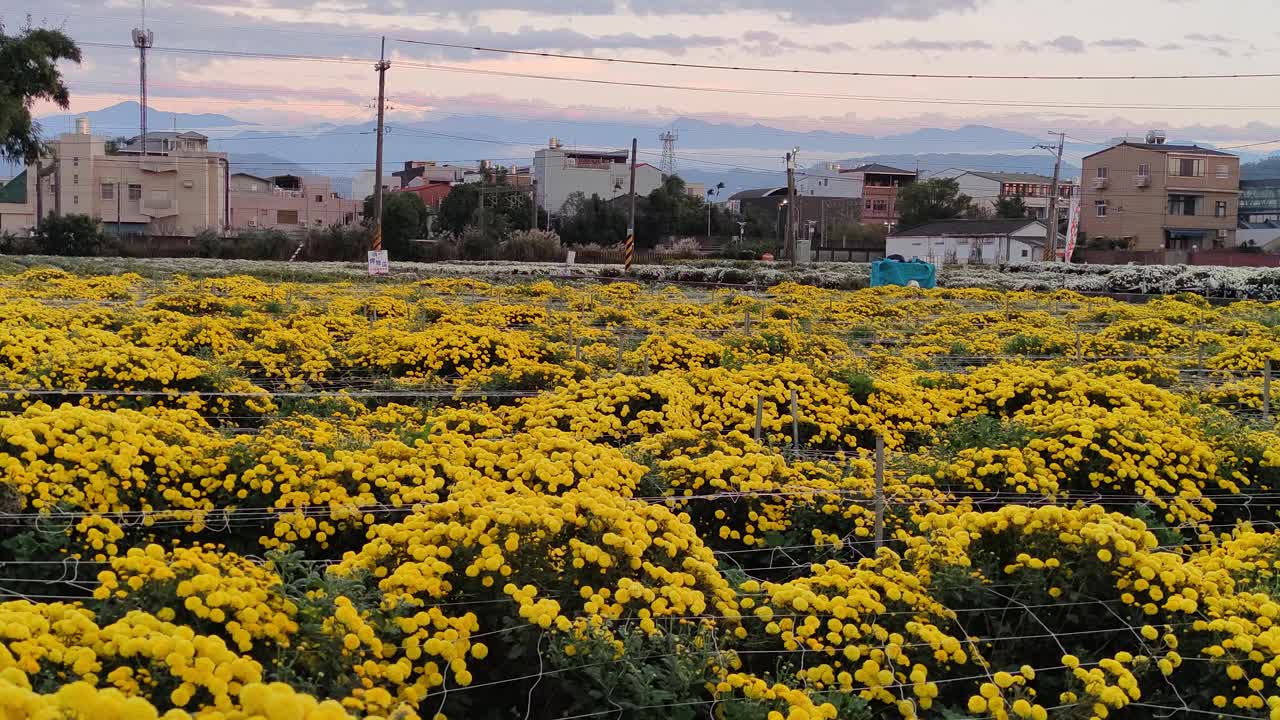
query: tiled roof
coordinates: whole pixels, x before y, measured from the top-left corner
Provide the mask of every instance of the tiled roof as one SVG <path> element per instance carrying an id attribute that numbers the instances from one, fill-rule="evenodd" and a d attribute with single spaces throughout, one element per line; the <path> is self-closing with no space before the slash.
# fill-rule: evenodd
<path id="1" fill-rule="evenodd" d="M 966 236 L 1006 235 L 1015 235 L 1019 230 L 1032 225 L 1044 225 L 1040 221 L 1026 218 L 997 218 L 993 219 L 954 219 L 935 221 L 900 230 L 894 234 L 898 236 Z"/>

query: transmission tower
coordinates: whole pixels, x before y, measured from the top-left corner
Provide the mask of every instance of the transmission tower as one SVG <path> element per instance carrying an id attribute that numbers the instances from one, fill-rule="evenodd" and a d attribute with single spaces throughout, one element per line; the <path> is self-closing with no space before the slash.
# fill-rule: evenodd
<path id="1" fill-rule="evenodd" d="M 660 165 L 660 169 L 663 174 L 667 176 L 675 175 L 676 168 L 675 157 L 675 144 L 678 139 L 678 133 L 673 130 L 659 134 L 659 138 L 662 144 L 662 155 Z"/>
<path id="2" fill-rule="evenodd" d="M 142 27 L 133 29 L 131 33 L 133 44 L 140 52 L 140 156 L 147 156 L 147 119 L 148 107 L 147 84 L 147 50 L 153 46 L 154 40 L 154 33 L 146 28 L 145 0 L 143 0 L 141 7 Z"/>

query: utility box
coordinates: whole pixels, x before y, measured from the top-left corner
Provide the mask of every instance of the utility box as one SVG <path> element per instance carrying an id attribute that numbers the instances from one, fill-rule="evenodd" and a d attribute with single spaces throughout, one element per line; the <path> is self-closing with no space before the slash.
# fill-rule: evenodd
<path id="1" fill-rule="evenodd" d="M 795 260 L 797 264 L 808 264 L 812 262 L 812 243 L 810 238 L 797 238 L 795 242 Z"/>

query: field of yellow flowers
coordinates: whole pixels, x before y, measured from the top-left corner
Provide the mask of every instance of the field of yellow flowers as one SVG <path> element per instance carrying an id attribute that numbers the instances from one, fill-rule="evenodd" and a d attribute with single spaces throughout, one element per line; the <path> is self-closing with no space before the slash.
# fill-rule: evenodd
<path id="1" fill-rule="evenodd" d="M 1271 361 L 1280 360 L 1280 305 L 1249 301 L 1213 306 L 1197 296 L 1160 296 L 1140 305 L 1070 293 L 887 289 L 845 292 L 784 283 L 760 292 L 692 286 L 447 279 L 389 282 L 267 282 L 249 277 L 147 279 L 130 273 L 91 277 L 41 267 L 0 277 L 0 719 L 619 719 L 806 720 L 892 718 L 1280 718 L 1280 444 L 1269 395 Z"/>

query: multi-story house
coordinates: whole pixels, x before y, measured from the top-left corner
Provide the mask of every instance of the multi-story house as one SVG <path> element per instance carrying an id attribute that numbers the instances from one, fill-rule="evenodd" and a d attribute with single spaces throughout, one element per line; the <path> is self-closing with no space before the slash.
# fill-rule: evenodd
<path id="1" fill-rule="evenodd" d="M 1241 180 L 1238 212 L 1239 220 L 1248 223 L 1263 223 L 1267 221 L 1280 221 L 1280 179 L 1272 178 L 1267 179 Z"/>
<path id="2" fill-rule="evenodd" d="M 844 175 L 839 163 L 822 163 L 812 169 L 796 171 L 796 194 L 803 197 L 852 198 L 861 198 L 862 187 L 856 177 Z"/>
<path id="3" fill-rule="evenodd" d="M 0 181 L 0 233 L 9 233 L 20 236 L 28 236 L 36 225 L 36 172 L 34 167 L 6 181 Z"/>
<path id="4" fill-rule="evenodd" d="M 1194 145 L 1167 144 L 1162 133 L 1150 132 L 1145 143 L 1123 142 L 1083 158 L 1082 200 L 1080 229 L 1089 240 L 1114 240 L 1126 243 L 1129 249 L 1142 251 L 1163 250 L 1183 251 L 1235 246 L 1239 189 L 1239 158 L 1231 154 Z"/>
<path id="5" fill-rule="evenodd" d="M 1030 217 L 1043 220 L 1048 218 L 1053 179 L 1043 175 L 1025 173 L 985 172 L 966 170 L 947 170 L 939 173 L 935 176 L 957 180 L 960 192 L 972 199 L 976 207 L 994 210 L 999 200 L 1011 197 L 1021 197 Z M 1071 199 L 1078 189 L 1074 181 L 1059 179 L 1058 187 L 1060 218 L 1065 220 Z"/>
<path id="6" fill-rule="evenodd" d="M 335 226 L 351 226 L 361 220 L 361 203 L 341 196 L 333 191 L 330 179 L 322 176 L 283 175 L 270 177 L 261 177 L 245 173 L 236 173 L 230 177 L 230 226 L 237 229 L 268 228 L 288 231 Z"/>
<path id="7" fill-rule="evenodd" d="M 477 166 L 461 166 L 431 161 L 405 161 L 403 169 L 391 173 L 399 181 L 398 185 L 402 188 L 408 187 L 416 180 L 420 179 L 422 184 L 430 184 L 463 182 L 467 174 L 477 172 Z"/>
<path id="8" fill-rule="evenodd" d="M 877 163 L 872 163 L 854 168 L 840 171 L 841 180 L 848 181 L 853 188 L 851 197 L 861 197 L 863 202 L 862 215 L 862 224 L 883 224 L 892 227 L 898 223 L 897 194 L 900 187 L 916 182 L 917 172 L 900 169 Z"/>
<path id="9" fill-rule="evenodd" d="M 229 167 L 226 154 L 208 151 L 208 138 L 197 133 L 148 133 L 145 154 L 137 137 L 109 155 L 103 138 L 92 136 L 87 118 L 76 120 L 76 132 L 63 134 L 49 144 L 54 171 L 40 182 L 44 211 L 65 214 L 86 214 L 100 219 L 108 232 L 192 237 L 204 229 L 224 229 L 228 224 Z"/>
<path id="10" fill-rule="evenodd" d="M 589 198 L 595 194 L 606 201 L 629 193 L 629 152 L 625 150 L 607 151 L 565 149 L 557 138 L 551 138 L 548 147 L 536 151 L 533 166 L 533 180 L 536 185 L 535 195 L 539 206 L 552 214 L 558 213 L 571 194 L 578 192 Z M 647 195 L 662 185 L 663 179 L 660 169 L 646 163 L 636 165 L 636 195 Z"/>

